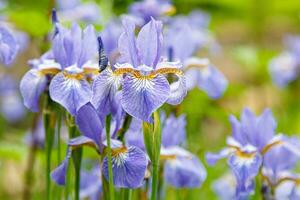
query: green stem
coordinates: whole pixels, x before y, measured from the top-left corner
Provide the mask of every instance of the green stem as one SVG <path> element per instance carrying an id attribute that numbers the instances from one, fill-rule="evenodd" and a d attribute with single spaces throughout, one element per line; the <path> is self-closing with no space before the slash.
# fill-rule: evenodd
<path id="1" fill-rule="evenodd" d="M 109 186 L 110 200 L 114 200 L 114 189 L 113 180 L 112 163 L 111 147 L 110 140 L 110 129 L 111 119 L 111 115 L 108 115 L 106 119 L 106 131 L 107 149 L 107 158 L 108 162 L 109 180 Z"/>
<path id="2" fill-rule="evenodd" d="M 58 104 L 57 107 L 57 111 L 56 109 L 57 117 L 56 125 L 57 139 L 57 160 L 58 164 L 61 163 L 62 159 L 61 161 L 61 126 L 62 114 L 62 110 Z M 59 187 L 57 187 L 57 194 L 56 198 L 59 199 L 61 199 L 62 191 L 63 190 Z"/>
<path id="3" fill-rule="evenodd" d="M 82 148 L 78 148 L 74 150 L 73 150 L 72 154 L 72 158 L 74 166 L 75 172 L 75 183 L 74 187 L 75 191 L 75 200 L 79 200 L 80 199 L 79 195 L 80 189 L 80 172 L 82 156 Z M 71 120 L 73 123 L 70 124 L 68 129 L 69 131 L 70 138 L 73 138 L 79 136 L 80 134 L 75 125 L 74 122 L 74 121 L 73 117 Z"/>
<path id="4" fill-rule="evenodd" d="M 54 139 L 55 129 L 55 113 L 52 112 L 53 107 L 53 103 L 49 97 L 47 97 L 47 100 L 46 100 L 44 109 L 43 114 L 44 125 L 46 138 L 45 144 L 46 156 L 46 200 L 50 200 L 51 198 L 51 181 L 50 177 L 51 169 L 51 160 L 52 148 Z"/>

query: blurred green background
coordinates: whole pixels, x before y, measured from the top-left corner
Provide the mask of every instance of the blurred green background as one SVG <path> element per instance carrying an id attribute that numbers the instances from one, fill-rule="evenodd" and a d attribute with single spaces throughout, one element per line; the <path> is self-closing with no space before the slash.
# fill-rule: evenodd
<path id="1" fill-rule="evenodd" d="M 221 45 L 222 51 L 217 55 L 211 56 L 204 52 L 199 52 L 199 55 L 209 57 L 213 63 L 224 73 L 229 80 L 229 86 L 224 97 L 216 101 L 209 99 L 204 92 L 196 89 L 190 92 L 180 108 L 180 112 L 187 114 L 187 121 L 188 149 L 199 156 L 204 163 L 204 152 L 219 150 L 225 143 L 225 137 L 232 131 L 228 119 L 229 114 L 238 115 L 244 107 L 248 107 L 257 112 L 261 112 L 266 106 L 271 108 L 278 122 L 277 131 L 289 134 L 295 134 L 300 133 L 300 81 L 295 81 L 283 90 L 273 85 L 267 69 L 269 60 L 283 50 L 282 38 L 288 34 L 300 34 L 300 0 L 294 0 L 172 0 L 177 10 L 177 14 L 187 14 L 190 10 L 199 9 L 208 12 L 211 16 L 210 28 Z M 17 28 L 26 32 L 30 35 L 30 46 L 18 59 L 14 67 L 8 69 L 0 68 L 19 79 L 28 70 L 27 60 L 38 56 L 50 46 L 45 41 L 45 36 L 51 29 L 49 18 L 51 8 L 55 6 L 55 2 L 50 0 L 10 0 L 6 9 L 2 11 Z M 2 118 L 0 122 L 0 199 L 21 199 L 28 155 L 28 149 L 24 141 L 24 135 L 30 127 L 33 116 L 30 112 L 25 120 L 16 124 L 9 124 Z M 226 162 L 222 161 L 214 167 L 207 167 L 208 176 L 202 187 L 198 189 L 181 189 L 176 191 L 170 187 L 167 191 L 167 199 L 207 199 L 212 200 L 217 198 L 211 189 L 211 183 L 226 171 Z M 34 175 L 31 186 L 34 199 L 43 199 L 43 164 L 44 160 L 42 151 L 38 151 L 38 156 L 34 166 Z M 102 9 L 105 19 L 109 19 L 113 12 L 119 14 L 126 12 L 132 0 L 99 0 L 98 2 Z M 93 154 L 85 150 L 85 154 Z"/>

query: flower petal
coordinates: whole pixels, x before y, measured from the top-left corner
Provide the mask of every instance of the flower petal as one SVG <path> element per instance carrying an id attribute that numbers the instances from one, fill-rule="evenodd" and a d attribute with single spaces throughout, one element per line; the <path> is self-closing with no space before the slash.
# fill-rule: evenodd
<path id="1" fill-rule="evenodd" d="M 25 106 L 32 111 L 37 112 L 38 112 L 39 108 L 39 102 L 40 96 L 44 91 L 47 85 L 47 78 L 36 69 L 31 69 L 24 75 L 20 83 L 20 90 L 23 97 L 24 103 Z"/>
<path id="2" fill-rule="evenodd" d="M 242 196 L 246 196 L 251 192 L 253 191 L 254 187 L 253 180 L 256 175 L 258 174 L 260 167 L 262 163 L 262 159 L 261 155 L 257 153 L 251 154 L 241 154 L 238 152 L 231 155 L 228 160 L 228 164 L 233 172 L 236 178 L 237 182 L 237 188 L 236 192 L 238 197 L 241 195 Z"/>
<path id="3" fill-rule="evenodd" d="M 165 147 L 174 146 L 179 145 L 185 143 L 186 137 L 186 133 L 185 129 L 186 123 L 185 115 L 182 115 L 177 118 L 173 115 L 171 114 L 166 120 L 164 124 L 164 126 L 162 130 L 162 145 Z"/>
<path id="4" fill-rule="evenodd" d="M 19 47 L 15 38 L 10 32 L 9 30 L 3 27 L 1 27 L 0 30 L 0 62 L 6 65 L 10 65 L 16 57 Z"/>
<path id="5" fill-rule="evenodd" d="M 92 95 L 92 91 L 88 82 L 84 79 L 79 80 L 75 78 L 65 76 L 62 72 L 56 75 L 52 80 L 50 84 L 49 90 L 51 99 L 59 103 L 67 109 L 70 114 L 75 115 L 78 110 L 84 105 L 89 102 Z"/>
<path id="6" fill-rule="evenodd" d="M 144 179 L 145 174 L 147 167 L 148 161 L 144 152 L 140 149 L 136 147 L 132 146 L 125 150 L 127 151 L 117 152 L 115 154 L 112 158 L 113 168 L 113 180 L 114 184 L 116 187 L 127 188 L 134 188 L 141 187 Z M 102 169 L 104 177 L 108 180 L 108 168 L 107 157 L 105 157 L 103 162 Z"/>
<path id="7" fill-rule="evenodd" d="M 164 176 L 167 183 L 177 188 L 181 188 L 185 187 L 189 188 L 200 187 L 203 181 L 205 180 L 206 176 L 206 171 L 204 167 L 200 161 L 194 155 L 191 159 L 191 157 L 178 157 L 174 159 L 166 161 L 164 171 Z"/>
<path id="8" fill-rule="evenodd" d="M 142 27 L 137 38 L 137 45 L 138 51 L 140 54 L 141 62 L 146 65 L 155 68 L 160 58 L 162 42 L 163 38 L 162 37 L 162 23 L 159 21 L 155 21 L 152 17 L 151 21 L 144 26 Z"/>
<path id="9" fill-rule="evenodd" d="M 225 148 L 220 151 L 221 152 L 215 153 L 211 153 L 209 152 L 205 155 L 207 164 L 211 166 L 211 165 L 215 165 L 216 162 L 221 159 L 228 157 L 231 152 L 229 148 Z"/>
<path id="10" fill-rule="evenodd" d="M 94 27 L 91 25 L 90 25 L 86 27 L 83 32 L 82 44 L 82 48 L 79 60 L 77 64 L 78 66 L 82 66 L 84 64 L 88 61 L 94 60 L 97 59 L 98 51 L 98 42 Z"/>
<path id="11" fill-rule="evenodd" d="M 121 60 L 124 62 L 126 62 L 131 64 L 135 67 L 139 66 L 140 62 L 140 61 L 137 48 L 136 45 L 136 41 L 134 33 L 135 29 L 135 25 L 134 22 L 127 17 L 124 17 L 122 21 L 124 31 L 121 35 L 118 41 L 118 49 L 121 56 L 120 59 Z"/>
<path id="12" fill-rule="evenodd" d="M 187 94 L 186 81 L 186 79 L 184 75 L 177 75 L 178 77 L 178 81 L 174 82 L 170 85 L 170 88 L 171 92 L 169 97 L 167 101 L 167 103 L 173 105 L 177 105 L 181 103 L 184 98 Z"/>
<path id="13" fill-rule="evenodd" d="M 89 103 L 80 108 L 77 113 L 76 116 L 76 123 L 81 133 L 85 136 L 92 139 L 97 145 L 100 150 L 102 150 L 102 143 L 101 138 L 103 128 L 103 124 L 94 107 Z"/>
<path id="14" fill-rule="evenodd" d="M 65 158 L 61 164 L 55 169 L 51 172 L 51 177 L 54 182 L 59 185 L 65 185 L 66 173 L 68 168 L 69 160 L 71 156 L 72 150 L 72 148 L 80 147 L 84 145 L 95 145 L 94 141 L 87 137 L 83 136 L 79 136 L 70 140 L 68 144 L 67 153 Z"/>
<path id="15" fill-rule="evenodd" d="M 224 92 L 227 87 L 228 83 L 227 79 L 225 77 L 219 70 L 212 66 L 209 66 L 201 70 L 199 84 L 198 86 L 206 92 L 208 96 L 214 99 L 216 99 L 220 97 Z"/>
<path id="16" fill-rule="evenodd" d="M 101 112 L 101 115 L 105 116 L 110 113 L 114 113 L 116 112 L 114 108 L 116 107 L 115 97 L 118 89 L 120 86 L 120 82 L 122 77 L 118 75 L 114 75 L 113 71 L 109 68 L 107 68 L 107 69 L 101 72 L 96 78 L 93 83 L 92 89 L 93 91 L 93 95 L 91 99 L 91 102 L 96 109 L 100 112 Z"/>
<path id="17" fill-rule="evenodd" d="M 151 114 L 157 109 L 168 99 L 170 92 L 170 87 L 168 82 L 166 78 L 162 75 L 158 75 L 152 79 L 148 78 L 140 77 L 142 78 L 137 78 L 130 74 L 125 77 L 123 84 L 122 93 L 122 97 L 121 102 L 124 110 L 129 114 L 141 120 L 149 122 L 151 121 Z"/>

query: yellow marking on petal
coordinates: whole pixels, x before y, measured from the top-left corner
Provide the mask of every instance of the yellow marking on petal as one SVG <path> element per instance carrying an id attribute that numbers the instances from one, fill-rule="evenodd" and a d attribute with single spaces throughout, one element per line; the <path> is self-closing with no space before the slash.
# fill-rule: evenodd
<path id="1" fill-rule="evenodd" d="M 157 75 L 158 74 L 170 74 L 183 75 L 183 71 L 177 68 L 162 68 L 160 69 L 159 69 L 155 71 Z"/>
<path id="2" fill-rule="evenodd" d="M 265 146 L 262 150 L 262 154 L 264 154 L 268 152 L 269 150 L 275 146 L 283 144 L 283 142 L 281 141 L 276 141 L 272 143 Z"/>
<path id="3" fill-rule="evenodd" d="M 177 13 L 175 12 L 177 11 L 175 6 L 173 6 L 171 5 L 167 10 L 163 12 L 164 14 L 168 16 L 171 16 Z"/>
<path id="4" fill-rule="evenodd" d="M 284 178 L 280 178 L 280 181 L 279 179 L 275 185 L 275 187 L 276 187 L 282 183 L 286 181 L 290 181 L 295 183 L 296 185 L 300 185 L 300 179 L 299 178 L 287 177 L 282 177 Z"/>
<path id="5" fill-rule="evenodd" d="M 256 153 L 256 152 L 249 153 L 245 152 L 242 151 L 238 149 L 236 152 L 236 155 L 239 157 L 249 159 L 254 157 Z"/>
<path id="6" fill-rule="evenodd" d="M 88 74 L 97 75 L 100 73 L 99 70 L 100 69 L 92 68 L 84 68 L 83 71 L 84 69 L 84 74 Z"/>
<path id="7" fill-rule="evenodd" d="M 44 69 L 40 70 L 41 75 L 55 75 L 60 72 L 60 70 L 56 68 L 47 68 L 49 69 Z"/>
<path id="8" fill-rule="evenodd" d="M 156 70 L 154 70 L 147 75 L 142 75 L 139 70 L 134 69 L 130 68 L 121 68 L 119 69 L 118 69 L 113 72 L 115 75 L 130 74 L 137 78 L 147 79 L 151 79 L 155 78 L 158 74 L 170 74 L 183 75 L 183 71 L 180 70 L 176 68 L 163 68 Z"/>
<path id="9" fill-rule="evenodd" d="M 86 77 L 85 76 L 84 72 L 80 73 L 72 74 L 65 71 L 63 73 L 66 78 L 74 79 L 78 80 L 82 80 Z"/>
<path id="10" fill-rule="evenodd" d="M 194 63 L 190 64 L 185 67 L 185 71 L 188 71 L 186 70 L 193 68 L 204 69 L 209 65 L 207 64 L 192 64 Z"/>
<path id="11" fill-rule="evenodd" d="M 119 155 L 120 154 L 129 152 L 128 151 L 128 150 L 124 145 L 123 147 L 112 149 L 112 157 L 115 157 Z"/>
<path id="12" fill-rule="evenodd" d="M 176 155 L 160 155 L 160 160 L 163 161 L 168 160 L 172 160 L 176 159 Z"/>

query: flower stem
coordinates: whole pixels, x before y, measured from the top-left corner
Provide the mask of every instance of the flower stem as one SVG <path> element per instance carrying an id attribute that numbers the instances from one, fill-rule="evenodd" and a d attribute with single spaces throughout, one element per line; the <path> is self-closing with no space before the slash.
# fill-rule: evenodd
<path id="1" fill-rule="evenodd" d="M 152 165 L 152 185 L 151 200 L 157 200 L 158 183 L 159 173 L 159 161 L 160 157 L 161 139 L 161 132 L 160 121 L 158 112 L 155 112 L 153 116 L 154 118 L 154 124 L 152 124 L 145 122 L 143 124 L 143 131 L 146 150 L 150 158 Z"/>
<path id="2" fill-rule="evenodd" d="M 46 200 L 50 200 L 51 198 L 51 183 L 50 179 L 51 165 L 51 160 L 52 148 L 54 139 L 55 131 L 55 114 L 56 113 L 52 112 L 54 104 L 51 99 L 47 95 L 43 112 L 43 116 L 45 132 L 46 139 L 45 143 L 46 157 Z"/>
<path id="3" fill-rule="evenodd" d="M 75 191 L 75 200 L 79 200 L 80 184 L 80 172 L 82 156 L 82 148 L 78 148 L 74 150 L 73 149 L 72 156 L 75 172 L 75 183 L 74 187 Z M 74 119 L 72 116 L 71 122 L 69 125 L 68 129 L 70 138 L 73 138 L 79 136 L 80 134 L 76 127 L 74 123 Z"/>
<path id="4" fill-rule="evenodd" d="M 112 163 L 111 147 L 110 140 L 110 129 L 111 119 L 111 115 L 108 115 L 106 119 L 106 131 L 107 149 L 107 156 L 108 162 L 109 180 L 109 186 L 110 200 L 114 200 L 114 189 L 113 180 Z"/>

